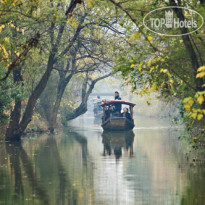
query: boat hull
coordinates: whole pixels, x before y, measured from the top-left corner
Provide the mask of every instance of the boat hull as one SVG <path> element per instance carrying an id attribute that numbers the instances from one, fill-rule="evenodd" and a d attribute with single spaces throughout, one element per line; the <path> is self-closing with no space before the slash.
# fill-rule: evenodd
<path id="1" fill-rule="evenodd" d="M 125 131 L 132 130 L 134 127 L 134 121 L 131 121 L 124 117 L 113 117 L 115 118 L 110 118 L 103 122 L 102 124 L 102 128 L 107 131 Z"/>

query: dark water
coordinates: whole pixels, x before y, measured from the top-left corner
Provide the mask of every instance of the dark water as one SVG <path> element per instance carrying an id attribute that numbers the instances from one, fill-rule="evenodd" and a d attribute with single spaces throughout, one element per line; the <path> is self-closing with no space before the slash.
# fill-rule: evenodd
<path id="1" fill-rule="evenodd" d="M 145 205 L 176 205 L 180 204 L 185 205 L 201 205 L 205 204 L 205 170 L 202 166 L 198 168 L 188 165 L 185 154 L 188 150 L 178 140 L 180 130 L 177 130 L 172 127 L 164 120 L 160 122 L 152 119 L 136 119 L 136 127 L 133 132 L 107 133 L 103 133 L 98 122 L 91 118 L 84 117 L 77 120 L 72 123 L 76 127 L 71 127 L 54 135 L 49 135 L 45 134 L 38 136 L 32 136 L 25 138 L 21 144 L 0 143 L 0 204 L 41 204 L 70 205 L 74 204 L 81 205 L 87 204 L 106 205 L 124 205 L 128 204 Z"/>

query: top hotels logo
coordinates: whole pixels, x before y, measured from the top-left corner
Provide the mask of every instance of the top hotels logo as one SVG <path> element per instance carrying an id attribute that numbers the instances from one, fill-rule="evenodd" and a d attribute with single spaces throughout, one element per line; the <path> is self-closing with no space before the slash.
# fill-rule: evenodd
<path id="1" fill-rule="evenodd" d="M 143 22 L 144 26 L 149 30 L 155 33 L 156 33 L 167 36 L 176 36 L 187 35 L 197 31 L 198 30 L 203 26 L 204 22 L 204 20 L 201 14 L 200 14 L 194 10 L 182 7 L 178 7 L 175 6 L 171 7 L 165 7 L 157 9 L 154 10 L 150 12 L 144 17 Z M 180 18 L 174 13 L 174 9 L 177 9 L 178 12 L 184 15 L 179 15 L 182 17 Z"/>

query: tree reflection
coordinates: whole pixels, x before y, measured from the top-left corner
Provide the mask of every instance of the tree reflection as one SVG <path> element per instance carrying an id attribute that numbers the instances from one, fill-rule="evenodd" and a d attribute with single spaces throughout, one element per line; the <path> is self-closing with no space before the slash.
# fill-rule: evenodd
<path id="1" fill-rule="evenodd" d="M 87 158 L 88 154 L 87 147 L 87 139 L 83 136 L 78 133 L 74 132 L 73 131 L 72 137 L 81 145 L 82 151 L 82 157 L 84 165 L 87 165 Z"/>
<path id="2" fill-rule="evenodd" d="M 14 193 L 10 190 L 9 199 L 14 204 L 30 204 L 31 202 L 41 204 L 56 204 L 60 205 L 69 204 L 86 204 L 92 199 L 88 191 L 92 189 L 92 185 L 89 187 L 82 184 L 80 187 L 75 185 L 81 183 L 85 183 L 88 185 L 86 180 L 91 178 L 91 184 L 92 169 L 87 159 L 88 155 L 87 146 L 87 139 L 79 134 L 74 132 L 67 134 L 60 138 L 54 135 L 49 135 L 32 141 L 27 140 L 23 149 L 21 142 L 7 143 L 5 144 L 9 165 L 7 174 L 9 178 L 11 178 L 12 187 L 14 187 Z M 82 170 L 71 161 L 79 152 L 82 156 L 76 159 L 75 163 L 82 163 Z M 74 169 L 78 169 L 79 172 L 75 173 Z M 81 176 L 86 176 L 85 181 Z M 79 148 L 73 151 L 73 147 Z M 85 189 L 80 188 L 85 186 Z"/>
<path id="3" fill-rule="evenodd" d="M 21 197 L 23 198 L 24 192 L 24 190 L 22 182 L 22 176 L 20 162 L 20 154 L 21 148 L 20 150 L 21 144 L 17 142 L 14 144 L 7 144 L 6 142 L 6 148 L 8 155 L 9 153 L 10 159 L 10 163 L 11 169 L 14 174 L 14 182 L 15 180 L 14 188 L 15 186 L 14 190 L 15 194 L 14 195 L 14 200 L 18 201 L 17 200 Z"/>
<path id="4" fill-rule="evenodd" d="M 104 149 L 103 154 L 104 156 L 108 155 L 112 155 L 112 153 L 114 154 L 117 160 L 121 158 L 123 151 L 125 152 L 129 152 L 130 157 L 134 156 L 133 155 L 133 150 L 134 134 L 132 131 L 122 132 L 108 132 L 104 131 L 102 135 L 102 141 L 104 145 Z"/>
<path id="5" fill-rule="evenodd" d="M 11 163 L 10 164 L 12 172 L 13 170 L 15 181 L 15 198 L 16 200 L 20 198 L 22 196 L 23 199 L 24 195 L 24 189 L 22 181 L 22 169 L 24 170 L 26 174 L 31 187 L 34 191 L 34 195 L 35 193 L 41 201 L 45 204 L 49 204 L 49 201 L 48 196 L 45 190 L 40 183 L 35 174 L 34 171 L 32 164 L 27 154 L 23 148 L 21 144 L 21 142 L 15 142 L 11 144 L 6 143 L 6 149 L 8 154 L 10 158 Z M 22 167 L 20 166 L 21 164 L 22 162 Z"/>

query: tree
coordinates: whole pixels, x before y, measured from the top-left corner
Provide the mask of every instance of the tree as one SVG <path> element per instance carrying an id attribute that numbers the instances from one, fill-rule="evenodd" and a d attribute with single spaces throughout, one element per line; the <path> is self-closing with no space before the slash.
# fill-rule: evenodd
<path id="1" fill-rule="evenodd" d="M 20 137 L 24 131 L 31 120 L 36 102 L 39 97 L 45 88 L 52 71 L 53 67 L 57 60 L 58 55 L 61 56 L 68 52 L 72 46 L 76 39 L 79 34 L 80 30 L 82 29 L 81 25 L 84 18 L 79 19 L 79 26 L 75 30 L 73 37 L 70 43 L 62 50 L 60 54 L 58 54 L 59 48 L 63 33 L 66 27 L 67 23 L 66 21 L 70 18 L 69 14 L 71 14 L 76 6 L 78 2 L 74 0 L 71 0 L 69 7 L 66 10 L 65 14 L 59 19 L 55 17 L 50 23 L 48 31 L 46 31 L 50 38 L 50 45 L 47 64 L 46 69 L 40 80 L 37 84 L 35 88 L 29 98 L 24 113 L 21 119 L 21 99 L 15 99 L 15 104 L 14 108 L 11 113 L 10 121 L 9 126 L 6 133 L 6 139 L 20 139 Z M 20 67 L 16 75 L 16 70 L 13 71 L 14 78 L 14 82 L 22 81 L 21 73 L 21 69 Z M 56 10 L 60 8 L 63 13 L 64 8 L 62 4 L 58 4 L 55 8 L 53 2 L 49 2 L 50 11 Z M 44 9 L 38 5 L 38 9 Z"/>
<path id="2" fill-rule="evenodd" d="M 121 71 L 123 77 L 132 87 L 134 92 L 141 95 L 148 94 L 152 91 L 158 92 L 161 99 L 165 101 L 179 99 L 182 101 L 186 97 L 193 97 L 198 94 L 202 100 L 204 89 L 204 79 L 197 77 L 196 79 L 197 70 L 204 65 L 203 59 L 205 54 L 204 49 L 204 28 L 190 35 L 184 35 L 180 37 L 165 37 L 161 35 L 154 34 L 144 28 L 142 24 L 145 14 L 154 9 L 165 6 L 189 6 L 198 10 L 203 15 L 204 10 L 203 9 L 202 2 L 192 1 L 194 2 L 177 1 L 171 0 L 169 2 L 159 1 L 152 1 L 148 3 L 141 1 L 121 1 L 109 0 L 113 5 L 112 9 L 118 11 L 119 25 L 126 30 L 126 34 L 127 42 L 124 41 L 121 46 L 118 47 L 114 65 L 116 71 Z M 177 16 L 181 20 L 185 19 L 184 15 L 180 9 L 173 9 Z M 204 116 L 202 110 L 198 119 L 202 120 Z M 183 33 L 187 32 L 187 29 L 181 28 L 181 32 Z M 201 108 L 203 108 L 205 104 L 201 103 Z"/>

